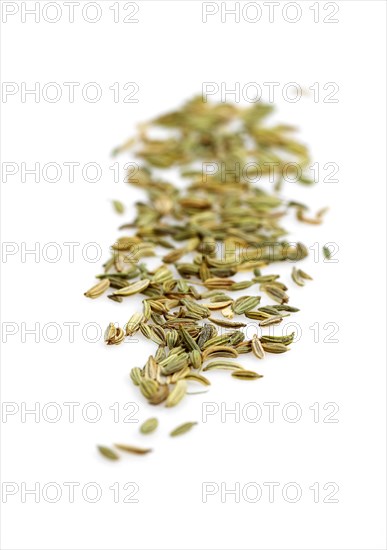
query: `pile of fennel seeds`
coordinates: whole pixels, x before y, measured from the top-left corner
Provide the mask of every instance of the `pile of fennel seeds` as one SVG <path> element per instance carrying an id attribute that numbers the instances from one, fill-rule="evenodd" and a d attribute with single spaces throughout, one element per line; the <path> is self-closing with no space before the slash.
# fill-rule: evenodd
<path id="1" fill-rule="evenodd" d="M 117 345 L 139 332 L 157 345 L 155 350 L 142 367 L 134 366 L 129 375 L 145 399 L 153 405 L 164 403 L 166 407 L 176 406 L 187 394 L 188 383 L 192 381 L 204 386 L 210 386 L 209 373 L 214 370 L 227 370 L 235 379 L 248 380 L 261 379 L 260 373 L 244 368 L 242 355 L 252 353 L 259 363 L 267 353 L 280 354 L 289 350 L 295 334 L 280 336 L 262 335 L 246 340 L 242 330 L 251 319 L 262 328 L 280 324 L 284 318 L 299 310 L 289 304 L 288 289 L 275 273 L 262 274 L 260 270 L 275 262 L 296 262 L 306 257 L 308 252 L 303 243 L 289 243 L 286 238 L 287 232 L 281 225 L 282 218 L 293 208 L 300 222 L 321 224 L 324 209 L 311 218 L 305 205 L 284 199 L 279 195 L 284 183 L 284 172 L 301 170 L 300 183 L 306 185 L 313 183 L 303 173 L 310 164 L 307 148 L 293 138 L 294 128 L 286 125 L 268 126 L 265 121 L 273 107 L 261 103 L 245 108 L 232 104 L 210 104 L 198 96 L 179 109 L 141 126 L 137 136 L 115 150 L 115 155 L 131 149 L 141 164 L 138 170 L 131 171 L 127 181 L 145 192 L 147 200 L 136 204 L 137 214 L 134 220 L 119 228 L 126 232 L 111 246 L 111 256 L 104 265 L 104 272 L 96 276 L 100 281 L 84 294 L 90 298 L 96 298 L 107 292 L 110 299 L 123 303 L 136 294 L 144 295 L 142 311 L 133 314 L 122 326 L 108 325 L 105 334 L 106 345 Z M 178 168 L 185 185 L 183 190 L 155 175 L 155 170 Z M 275 174 L 271 192 L 256 184 L 257 165 L 262 176 Z M 160 247 L 165 249 L 158 268 L 147 268 L 146 258 L 155 255 Z M 311 276 L 294 266 L 291 277 L 300 287 Z M 148 136 L 156 126 L 168 131 L 167 138 L 157 139 Z M 204 163 L 215 163 L 218 168 L 213 175 L 203 174 Z M 268 306 L 260 306 L 262 292 L 274 303 Z M 122 214 L 125 207 L 115 200 L 115 209 Z M 242 289 L 245 295 L 235 299 L 233 293 Z M 241 273 L 245 280 L 237 281 L 233 278 Z"/>

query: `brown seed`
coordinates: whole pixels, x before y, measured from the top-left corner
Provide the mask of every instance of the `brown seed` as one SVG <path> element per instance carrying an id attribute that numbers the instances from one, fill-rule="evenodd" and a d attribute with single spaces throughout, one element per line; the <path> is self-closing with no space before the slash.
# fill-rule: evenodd
<path id="1" fill-rule="evenodd" d="M 120 450 L 123 451 L 130 453 L 141 455 L 146 454 L 152 451 L 152 449 L 146 449 L 128 445 L 124 444 L 115 444 L 115 447 Z"/>
<path id="2" fill-rule="evenodd" d="M 148 400 L 149 403 L 155 405 L 159 404 L 166 400 L 169 394 L 169 389 L 167 385 L 160 385 L 158 389 Z"/>

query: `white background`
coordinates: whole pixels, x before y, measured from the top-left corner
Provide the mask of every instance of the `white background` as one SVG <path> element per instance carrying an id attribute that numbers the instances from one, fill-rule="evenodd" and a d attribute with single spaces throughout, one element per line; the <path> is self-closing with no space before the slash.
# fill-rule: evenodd
<path id="1" fill-rule="evenodd" d="M 338 2 L 337 24 L 322 22 L 332 8 L 320 2 L 319 22 L 313 22 L 312 2 L 298 2 L 302 17 L 296 24 L 285 21 L 280 7 L 272 23 L 264 5 L 262 19 L 254 24 L 230 16 L 222 24 L 220 12 L 202 23 L 202 2 L 139 1 L 138 23 L 113 22 L 112 1 L 99 2 L 103 17 L 93 25 L 76 13 L 74 23 L 69 23 L 66 11 L 57 23 L 21 19 L 21 10 L 2 24 L 2 80 L 32 87 L 34 83 L 97 82 L 103 91 L 102 100 L 89 104 L 78 91 L 72 104 L 65 98 L 54 104 L 17 93 L 2 102 L 2 162 L 23 163 L 99 162 L 104 174 L 99 182 L 89 184 L 78 171 L 72 184 L 65 173 L 58 183 L 21 181 L 20 171 L 2 184 L 2 241 L 16 243 L 17 253 L 3 258 L 2 321 L 15 323 L 18 330 L 3 346 L 2 400 L 19 406 L 58 402 L 64 415 L 56 424 L 15 413 L 2 419 L 2 482 L 15 482 L 20 490 L 3 505 L 2 542 L 3 549 L 367 549 L 384 549 L 385 371 L 384 350 L 385 258 L 385 2 Z M 116 304 L 104 298 L 93 301 L 83 298 L 118 234 L 118 225 L 131 219 L 133 202 L 143 194 L 112 177 L 110 151 L 133 134 L 136 124 L 175 107 L 202 90 L 202 82 L 228 83 L 269 82 L 298 83 L 307 89 L 315 83 L 338 83 L 337 103 L 314 102 L 312 93 L 295 103 L 286 102 L 277 91 L 275 120 L 297 125 L 316 162 L 339 164 L 338 183 L 320 181 L 311 189 L 289 184 L 283 194 L 311 205 L 312 211 L 327 204 L 331 208 L 322 227 L 293 224 L 293 237 L 308 244 L 338 243 L 337 262 L 326 263 L 312 254 L 303 264 L 315 280 L 298 289 L 290 279 L 291 266 L 269 267 L 264 273 L 280 272 L 289 285 L 291 302 L 303 310 L 293 318 L 302 330 L 301 338 L 285 356 L 270 356 L 258 366 L 250 356 L 242 357 L 247 367 L 258 368 L 265 378 L 250 383 L 234 380 L 226 373 L 213 373 L 210 393 L 187 397 L 177 409 L 153 408 L 143 401 L 127 376 L 132 366 L 142 366 L 155 346 L 143 340 L 114 347 L 85 341 L 80 330 L 88 323 L 126 322 L 141 300 Z M 261 405 L 263 418 L 255 423 L 218 414 L 201 423 L 203 401 L 242 407 L 251 401 Z M 110 445 L 115 442 L 150 446 L 155 450 L 145 457 L 126 456 L 116 463 L 107 462 L 96 452 L 96 444 Z M 222 504 L 220 485 L 258 483 L 264 491 L 259 502 L 236 501 L 230 494 Z M 22 503 L 21 484 L 44 486 L 49 481 L 62 486 L 63 496 L 56 504 L 30 497 Z M 125 402 L 138 402 L 137 421 L 156 415 L 161 424 L 156 435 L 141 436 L 135 423 L 123 423 Z M 71 504 L 64 482 L 98 483 L 103 497 L 95 504 L 83 500 L 79 487 Z M 56 263 L 28 255 L 24 261 L 20 250 L 52 242 L 59 243 L 63 256 Z M 137 82 L 137 103 L 114 102 L 110 85 Z M 89 401 L 98 403 L 103 413 L 100 422 L 90 423 L 79 412 Z M 303 491 L 299 502 L 289 503 L 281 496 L 283 484 L 296 482 Z M 296 424 L 284 421 L 281 411 L 288 402 L 297 402 L 303 414 Z M 80 251 L 89 242 L 97 242 L 104 253 L 100 261 L 87 262 Z M 171 440 L 168 432 L 184 421 L 200 422 L 190 434 Z M 49 343 L 43 334 L 46 323 L 58 323 L 63 331 L 58 343 Z M 124 503 L 126 482 L 138 484 L 138 503 Z M 121 199 L 129 208 L 122 220 L 111 210 L 110 199 Z M 337 503 L 323 502 L 327 482 L 338 484 Z M 337 343 L 324 342 L 326 322 L 338 324 Z M 217 483 L 220 491 L 202 503 L 202 483 Z M 338 404 L 337 423 L 323 422 L 330 402 Z M 73 423 L 69 422 L 64 402 L 80 402 Z M 22 341 L 22 322 L 30 329 L 38 322 L 39 343 L 32 334 Z M 270 503 L 265 482 L 281 483 Z M 279 402 L 273 422 L 269 421 L 267 402 Z M 79 322 L 71 344 L 65 322 Z M 80 243 L 71 262 L 65 242 Z M 320 483 L 319 503 L 314 503 L 310 485 Z M 120 422 L 114 422 L 111 405 L 119 403 Z M 120 484 L 119 504 L 114 502 L 111 486 Z M 316 402 L 321 414 L 317 423 L 310 408 Z M 317 323 L 320 328 L 318 343 L 310 327 Z M 121 165 L 133 157 L 119 157 Z"/>

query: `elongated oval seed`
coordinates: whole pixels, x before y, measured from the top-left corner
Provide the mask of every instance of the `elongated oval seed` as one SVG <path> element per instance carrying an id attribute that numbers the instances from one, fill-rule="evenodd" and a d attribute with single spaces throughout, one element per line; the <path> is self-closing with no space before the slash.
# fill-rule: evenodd
<path id="1" fill-rule="evenodd" d="M 185 376 L 186 381 L 187 380 L 190 380 L 195 381 L 202 384 L 206 386 L 211 385 L 211 382 L 205 377 L 199 374 L 193 373 L 191 373 Z"/>
<path id="2" fill-rule="evenodd" d="M 148 279 L 144 279 L 120 289 L 114 292 L 113 295 L 118 296 L 129 296 L 141 292 L 146 289 L 149 285 L 150 284 L 150 280 Z"/>
<path id="3" fill-rule="evenodd" d="M 244 327 L 247 325 L 245 323 L 239 322 L 233 322 L 215 318 L 209 317 L 209 320 L 213 323 L 219 326 L 227 328 L 239 328 Z"/>
<path id="4" fill-rule="evenodd" d="M 257 358 L 262 359 L 264 358 L 265 353 L 261 343 L 260 340 L 257 335 L 254 335 L 252 339 L 251 344 L 252 351 Z"/>
<path id="5" fill-rule="evenodd" d="M 131 336 L 137 332 L 143 319 L 143 314 L 138 312 L 133 314 L 125 326 L 126 334 L 127 336 Z"/>
<path id="6" fill-rule="evenodd" d="M 281 343 L 262 342 L 262 346 L 265 351 L 271 353 L 283 353 L 289 350 L 289 349 L 285 344 Z"/>
<path id="7" fill-rule="evenodd" d="M 172 407 L 177 405 L 184 397 L 186 393 L 187 389 L 187 384 L 186 380 L 179 380 L 176 384 L 174 388 L 170 393 L 167 398 L 166 403 L 166 407 Z"/>
<path id="8" fill-rule="evenodd" d="M 131 369 L 130 376 L 134 384 L 137 386 L 140 384 L 142 377 L 141 369 L 137 367 L 135 367 Z"/>
<path id="9" fill-rule="evenodd" d="M 210 358 L 219 357 L 225 357 L 234 358 L 238 357 L 238 352 L 233 348 L 229 346 L 213 346 L 207 348 L 204 352 L 203 350 L 202 356 L 203 362 Z"/>
<path id="10" fill-rule="evenodd" d="M 249 311 L 253 310 L 259 303 L 261 298 L 259 297 L 261 296 L 245 296 L 247 297 L 242 297 L 235 301 L 232 307 L 233 311 L 237 314 L 242 314 Z"/>
<path id="11" fill-rule="evenodd" d="M 125 210 L 125 208 L 122 202 L 117 200 L 113 200 L 112 203 L 114 210 L 119 214 L 123 214 Z"/>
<path id="12" fill-rule="evenodd" d="M 103 279 L 84 293 L 84 296 L 94 299 L 100 296 L 109 288 L 110 284 L 110 283 L 109 279 Z"/>
<path id="13" fill-rule="evenodd" d="M 245 370 L 240 370 L 232 373 L 232 376 L 239 379 L 247 380 L 251 380 L 261 378 L 264 376 L 253 371 Z"/>
<path id="14" fill-rule="evenodd" d="M 216 370 L 244 370 L 242 365 L 229 361 L 216 361 L 209 363 L 205 368 L 204 366 L 203 371 Z"/>
<path id="15" fill-rule="evenodd" d="M 137 454 L 141 455 L 146 454 L 152 451 L 152 449 L 146 449 L 128 445 L 122 444 L 115 444 L 115 447 L 120 450 L 123 451 L 130 453 Z"/>
<path id="16" fill-rule="evenodd" d="M 283 317 L 279 315 L 275 315 L 268 318 L 259 322 L 259 325 L 262 327 L 280 324 L 282 322 L 283 318 Z"/>
<path id="17" fill-rule="evenodd" d="M 194 426 L 198 424 L 197 422 L 188 422 L 181 425 L 176 428 L 171 432 L 170 431 L 170 436 L 174 437 L 177 436 L 181 435 L 187 432 Z"/>
<path id="18" fill-rule="evenodd" d="M 233 303 L 233 300 L 228 300 L 226 301 L 217 302 L 206 304 L 205 304 L 208 309 L 211 310 L 220 310 L 225 308 L 229 306 Z"/>
<path id="19" fill-rule="evenodd" d="M 103 446 L 99 446 L 97 447 L 101 455 L 110 460 L 118 460 L 119 458 L 118 454 L 116 453 L 111 449 L 107 447 Z"/>
<path id="20" fill-rule="evenodd" d="M 141 379 L 139 385 L 141 393 L 148 399 L 152 398 L 152 397 L 157 391 L 159 386 L 157 382 L 155 380 L 149 379 Z"/>
<path id="21" fill-rule="evenodd" d="M 140 432 L 143 434 L 149 434 L 153 432 L 157 429 L 158 425 L 158 419 L 156 418 L 151 418 L 147 420 L 140 426 Z"/>

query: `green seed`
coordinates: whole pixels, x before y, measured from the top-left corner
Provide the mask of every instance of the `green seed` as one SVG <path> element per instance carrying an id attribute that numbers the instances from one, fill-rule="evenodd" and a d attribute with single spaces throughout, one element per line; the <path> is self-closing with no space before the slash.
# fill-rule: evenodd
<path id="1" fill-rule="evenodd" d="M 118 460 L 119 458 L 118 454 L 117 454 L 111 449 L 107 447 L 103 446 L 99 446 L 97 447 L 101 455 L 110 460 Z"/>
<path id="2" fill-rule="evenodd" d="M 140 432 L 143 434 L 148 434 L 153 432 L 157 429 L 158 425 L 158 421 L 157 418 L 151 418 L 146 421 L 140 426 Z"/>
<path id="3" fill-rule="evenodd" d="M 236 371 L 232 373 L 232 376 L 239 379 L 247 380 L 251 380 L 261 378 L 264 376 L 255 372 L 247 370 L 239 370 L 241 371 Z"/>
<path id="4" fill-rule="evenodd" d="M 114 210 L 119 214 L 123 214 L 125 210 L 123 203 L 117 200 L 113 200 L 112 203 Z"/>
<path id="5" fill-rule="evenodd" d="M 181 425 L 176 428 L 171 432 L 170 431 L 170 436 L 174 437 L 177 436 L 181 435 L 189 431 L 194 426 L 198 424 L 197 422 L 188 422 Z"/>

